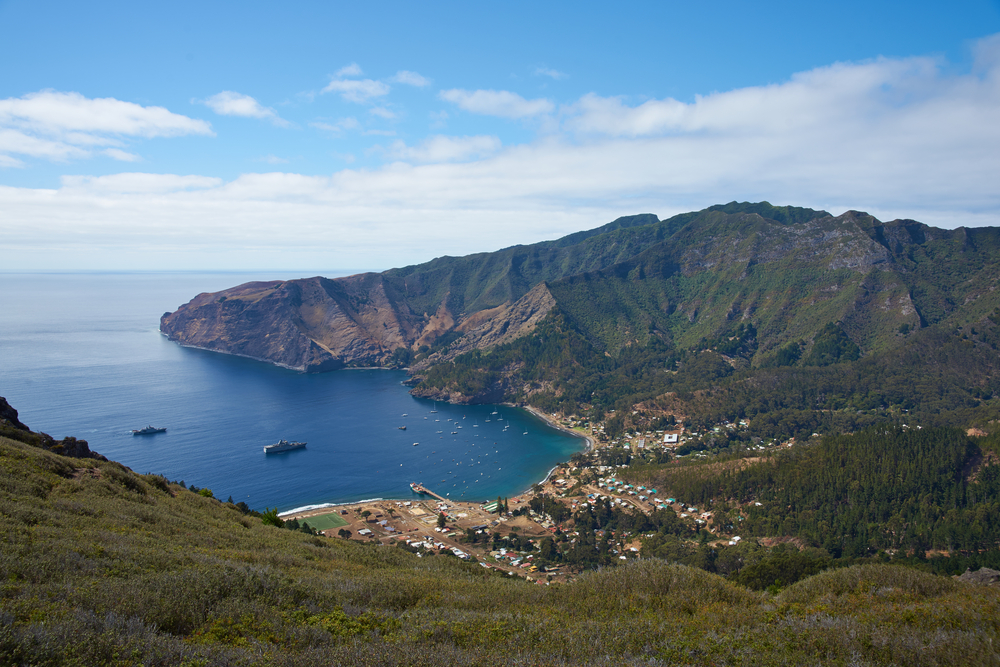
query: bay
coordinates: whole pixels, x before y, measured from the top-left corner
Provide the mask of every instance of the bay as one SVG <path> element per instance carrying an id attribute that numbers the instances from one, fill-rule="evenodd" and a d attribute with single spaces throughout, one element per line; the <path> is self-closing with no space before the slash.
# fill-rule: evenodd
<path id="1" fill-rule="evenodd" d="M 416 481 L 450 498 L 479 501 L 518 494 L 543 477 L 557 463 L 583 448 L 585 442 L 552 428 L 525 410 L 499 406 L 459 406 L 413 398 L 402 384 L 404 371 L 349 370 L 309 375 L 247 359 L 179 346 L 158 333 L 159 317 L 201 292 L 216 291 L 252 280 L 290 279 L 302 274 L 170 273 L 0 274 L 0 390 L 28 426 L 59 438 L 70 435 L 87 440 L 92 449 L 141 473 L 152 472 L 212 490 L 217 497 L 244 501 L 253 508 L 277 507 L 281 511 L 311 505 L 352 502 L 367 498 L 412 498 L 408 483 Z M 265 456 L 262 447 L 282 439 L 308 442 L 306 449 Z M 130 430 L 149 425 L 168 428 L 166 433 L 134 437 Z"/>

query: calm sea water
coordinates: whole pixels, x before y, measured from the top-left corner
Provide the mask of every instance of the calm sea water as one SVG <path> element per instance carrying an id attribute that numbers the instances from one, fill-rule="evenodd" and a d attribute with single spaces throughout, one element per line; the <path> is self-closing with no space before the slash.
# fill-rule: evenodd
<path id="1" fill-rule="evenodd" d="M 302 277 L 294 275 L 153 273 L 145 274 L 0 274 L 0 392 L 19 412 L 22 423 L 58 438 L 71 435 L 88 440 L 92 449 L 139 472 L 153 472 L 213 490 L 217 497 L 246 501 L 253 508 L 276 507 L 283 511 L 313 504 L 348 502 L 371 498 L 410 498 L 409 482 L 419 481 L 438 493 L 458 499 L 479 500 L 515 495 L 544 477 L 551 467 L 583 448 L 584 442 L 552 429 L 525 411 L 495 406 L 457 406 L 413 398 L 401 383 L 407 375 L 400 371 L 354 370 L 308 375 L 241 358 L 182 347 L 158 334 L 158 318 L 200 292 L 215 291 L 251 280 Z M 265 456 L 261 448 L 280 439 L 307 441 L 303 450 Z M 149 425 L 168 428 L 167 433 L 132 437 L 131 429 Z"/>

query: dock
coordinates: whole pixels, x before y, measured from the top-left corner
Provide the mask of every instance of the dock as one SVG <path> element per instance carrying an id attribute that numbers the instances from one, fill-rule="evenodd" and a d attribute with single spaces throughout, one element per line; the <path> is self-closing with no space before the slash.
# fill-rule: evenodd
<path id="1" fill-rule="evenodd" d="M 450 502 L 447 498 L 443 497 L 420 484 L 414 484 L 410 487 L 416 492 L 422 494 L 426 494 L 431 496 L 443 502 Z"/>

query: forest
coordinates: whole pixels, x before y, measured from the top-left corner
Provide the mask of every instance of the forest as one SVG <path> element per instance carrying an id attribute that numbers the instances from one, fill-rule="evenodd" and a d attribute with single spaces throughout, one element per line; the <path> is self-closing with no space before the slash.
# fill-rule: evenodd
<path id="1" fill-rule="evenodd" d="M 635 482 L 667 488 L 685 503 L 711 508 L 726 529 L 746 537 L 786 536 L 799 538 L 804 545 L 821 548 L 830 559 L 875 557 L 885 553 L 922 559 L 933 553 L 953 555 L 937 565 L 938 570 L 953 572 L 964 564 L 1000 561 L 1000 436 L 971 437 L 957 429 L 944 427 L 924 429 L 879 425 L 855 433 L 815 438 L 748 465 L 689 465 L 674 463 L 631 467 L 626 476 Z"/>

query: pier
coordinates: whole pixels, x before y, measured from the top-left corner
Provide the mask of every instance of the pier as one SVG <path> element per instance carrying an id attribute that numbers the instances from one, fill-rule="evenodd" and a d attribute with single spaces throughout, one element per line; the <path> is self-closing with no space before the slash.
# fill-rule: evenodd
<path id="1" fill-rule="evenodd" d="M 443 497 L 420 484 L 416 483 L 411 485 L 412 490 L 420 494 L 426 494 L 431 496 L 443 502 L 450 502 L 447 498 Z"/>

